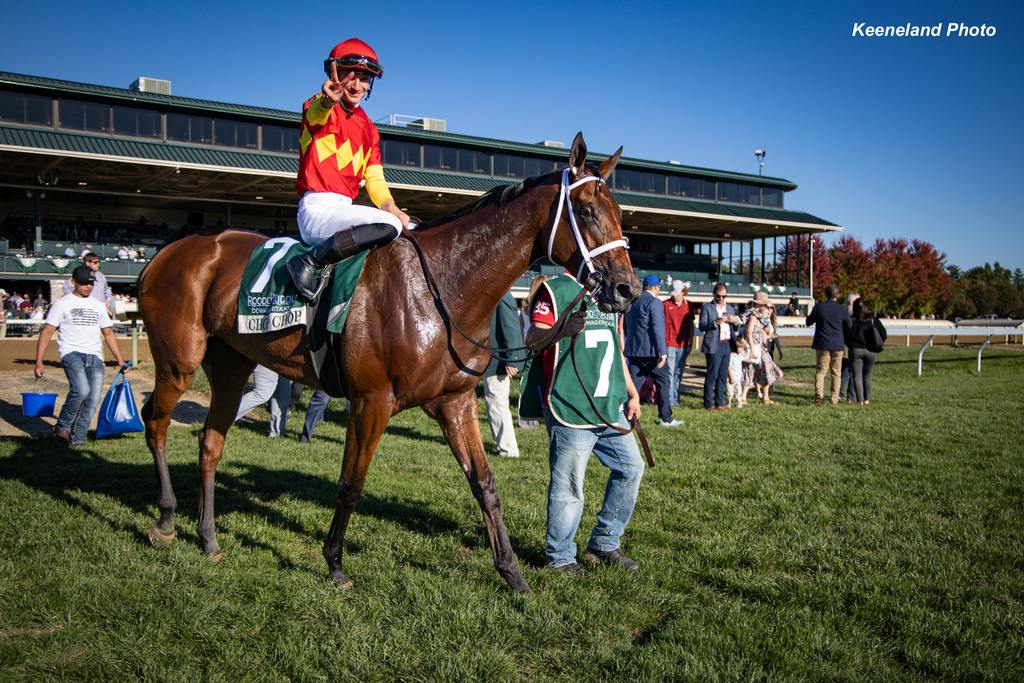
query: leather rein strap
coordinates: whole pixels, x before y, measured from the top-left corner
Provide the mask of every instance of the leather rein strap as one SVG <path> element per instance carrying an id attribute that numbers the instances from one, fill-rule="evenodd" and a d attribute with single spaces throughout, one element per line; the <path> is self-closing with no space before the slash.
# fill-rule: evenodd
<path id="1" fill-rule="evenodd" d="M 465 332 L 458 324 L 450 313 L 442 298 L 439 288 L 426 260 L 425 255 L 417 240 L 403 232 L 402 235 L 412 243 L 418 255 L 428 288 L 443 320 L 451 324 L 462 337 L 476 347 L 489 352 L 501 362 L 517 362 L 530 360 L 540 355 L 544 349 L 531 352 L 527 346 L 513 347 L 494 347 L 479 341 Z M 556 321 L 552 329 L 561 330 L 564 326 L 573 309 L 591 291 L 584 287 L 571 304 Z M 524 355 L 517 353 L 523 351 L 529 352 Z"/>
<path id="2" fill-rule="evenodd" d="M 639 419 L 635 418 L 628 421 L 632 429 L 625 429 L 609 421 L 599 409 L 590 393 L 587 389 L 577 365 L 575 350 L 578 335 L 573 337 L 570 346 L 570 355 L 576 376 L 591 407 L 605 426 L 623 435 L 635 431 L 640 442 L 648 466 L 653 468 L 655 464 L 651 450 Z M 575 306 L 574 304 L 568 310 Z"/>

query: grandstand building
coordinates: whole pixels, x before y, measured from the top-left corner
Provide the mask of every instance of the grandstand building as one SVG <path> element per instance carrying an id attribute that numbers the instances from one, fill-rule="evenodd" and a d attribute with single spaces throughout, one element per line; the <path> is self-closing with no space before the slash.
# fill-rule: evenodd
<path id="1" fill-rule="evenodd" d="M 295 234 L 299 113 L 172 96 L 169 82 L 142 78 L 125 89 L 0 72 L 0 217 L 4 222 L 0 247 L 0 286 L 37 285 L 66 278 L 83 250 L 93 250 L 106 260 L 102 268 L 115 290 L 129 291 L 142 268 L 159 247 L 189 227 L 221 225 L 250 228 L 269 234 Z M 794 290 L 809 303 L 812 264 L 809 235 L 842 228 L 808 213 L 786 208 L 785 194 L 798 186 L 785 179 L 625 157 L 609 181 L 623 210 L 623 227 L 630 240 L 632 260 L 640 276 L 650 272 L 691 282 L 691 299 L 708 300 L 713 282 L 726 281 L 736 296 L 746 298 L 753 289 L 765 287 L 776 301 L 784 304 Z M 425 221 L 456 209 L 491 188 L 562 168 L 569 152 L 559 143 L 529 144 L 446 132 L 443 120 L 394 117 L 379 125 L 386 178 L 400 207 Z M 539 262 L 530 269 L 545 272 L 551 267 Z M 517 284 L 525 287 L 534 273 L 528 272 Z M 607 156 L 590 154 L 595 163 Z"/>

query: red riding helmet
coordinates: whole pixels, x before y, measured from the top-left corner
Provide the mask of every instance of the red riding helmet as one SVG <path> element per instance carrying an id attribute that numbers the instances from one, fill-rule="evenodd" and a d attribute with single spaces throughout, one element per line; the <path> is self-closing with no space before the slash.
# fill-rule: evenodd
<path id="1" fill-rule="evenodd" d="M 356 38 L 351 38 L 338 43 L 331 51 L 328 58 L 324 63 L 325 71 L 329 77 L 331 73 L 331 62 L 335 63 L 339 74 L 351 71 L 363 71 L 374 77 L 383 77 L 383 69 L 379 62 L 376 52 L 365 42 Z"/>

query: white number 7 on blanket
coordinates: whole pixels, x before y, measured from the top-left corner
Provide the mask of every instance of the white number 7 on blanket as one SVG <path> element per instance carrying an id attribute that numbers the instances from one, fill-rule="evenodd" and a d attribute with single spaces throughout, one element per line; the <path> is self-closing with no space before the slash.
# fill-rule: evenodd
<path id="1" fill-rule="evenodd" d="M 285 237 L 269 239 L 263 246 L 264 249 L 271 249 L 275 247 L 279 247 L 277 251 L 271 256 L 250 289 L 250 293 L 257 293 L 263 291 L 269 283 L 273 269 L 277 262 L 282 259 L 291 246 L 298 243 L 296 239 Z"/>

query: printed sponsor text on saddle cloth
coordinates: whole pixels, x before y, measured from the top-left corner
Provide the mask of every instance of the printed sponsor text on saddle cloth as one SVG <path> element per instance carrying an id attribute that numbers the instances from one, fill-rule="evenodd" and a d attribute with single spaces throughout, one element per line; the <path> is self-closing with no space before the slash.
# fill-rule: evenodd
<path id="1" fill-rule="evenodd" d="M 240 334 L 256 334 L 270 332 L 300 325 L 307 325 L 310 321 L 310 310 L 295 290 L 285 265 L 290 258 L 311 249 L 292 238 L 273 238 L 256 248 L 250 256 L 244 271 L 238 299 L 238 330 Z M 348 308 L 368 252 L 362 252 L 336 265 L 333 270 L 333 280 L 323 294 L 329 299 L 331 309 L 328 315 L 328 331 L 341 334 L 347 316 Z"/>

